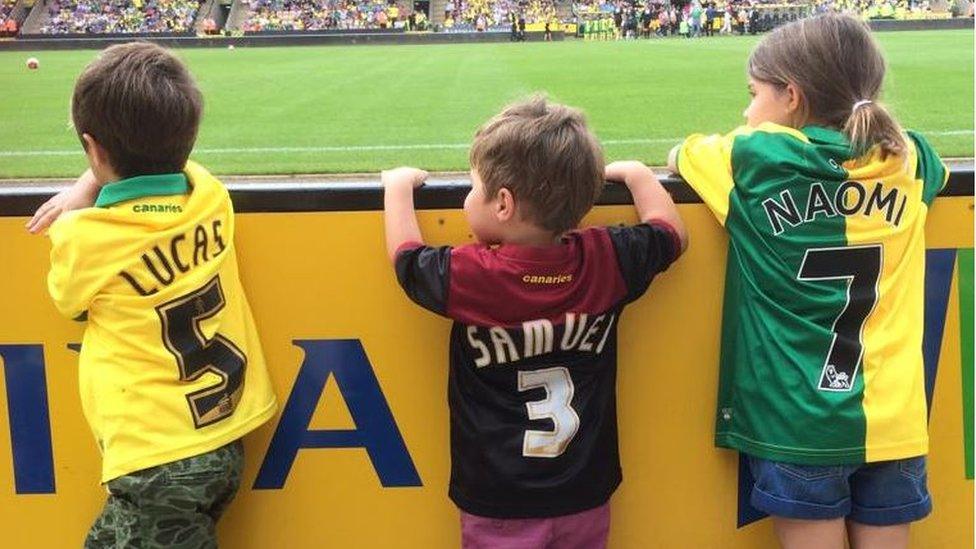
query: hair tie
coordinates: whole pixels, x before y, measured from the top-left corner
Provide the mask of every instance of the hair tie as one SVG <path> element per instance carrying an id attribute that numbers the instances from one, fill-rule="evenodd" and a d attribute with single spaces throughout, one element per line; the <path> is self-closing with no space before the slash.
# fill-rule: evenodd
<path id="1" fill-rule="evenodd" d="M 874 102 L 871 100 L 861 100 L 859 101 L 858 101 L 853 105 L 852 112 L 855 112 L 859 107 L 871 104 Z"/>

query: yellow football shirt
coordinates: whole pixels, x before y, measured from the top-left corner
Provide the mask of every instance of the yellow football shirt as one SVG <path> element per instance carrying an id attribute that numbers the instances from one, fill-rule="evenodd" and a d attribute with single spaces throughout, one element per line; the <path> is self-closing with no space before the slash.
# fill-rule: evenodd
<path id="1" fill-rule="evenodd" d="M 211 451 L 242 437 L 269 419 L 277 409 L 252 315 L 240 281 L 234 243 L 234 214 L 229 194 L 222 184 L 202 167 L 190 162 L 183 173 L 134 177 L 104 186 L 94 207 L 65 213 L 49 228 L 52 247 L 48 289 L 59 311 L 72 319 L 88 314 L 79 363 L 79 384 L 84 412 L 103 454 L 102 482 L 136 471 Z"/>

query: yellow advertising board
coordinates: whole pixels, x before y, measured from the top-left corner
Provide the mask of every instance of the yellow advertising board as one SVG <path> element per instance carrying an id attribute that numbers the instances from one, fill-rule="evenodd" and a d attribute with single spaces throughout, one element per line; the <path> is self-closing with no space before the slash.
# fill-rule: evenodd
<path id="1" fill-rule="evenodd" d="M 459 546 L 458 513 L 446 496 L 449 473 L 447 386 L 448 321 L 417 308 L 400 290 L 384 250 L 382 212 L 357 202 L 349 211 L 261 211 L 260 198 L 238 200 L 238 256 L 280 403 L 278 416 L 245 439 L 247 463 L 242 488 L 218 530 L 224 547 L 446 548 Z M 747 507 L 748 492 L 741 489 L 738 455 L 712 447 L 722 297 L 727 240 L 703 204 L 693 202 L 679 206 L 692 234 L 690 249 L 620 320 L 618 400 L 624 483 L 612 499 L 612 548 L 750 548 L 774 546 L 771 526 Z M 24 231 L 26 205 L 5 211 L 0 199 L 0 509 L 0 523 L 7 547 L 78 547 L 107 495 L 99 485 L 99 453 L 82 415 L 76 379 L 77 353 L 70 347 L 80 341 L 84 325 L 59 318 L 45 290 L 49 243 Z M 970 547 L 973 539 L 972 422 L 972 371 L 972 299 L 973 196 L 940 197 L 931 211 L 928 227 L 927 366 L 933 380 L 929 482 L 935 506 L 932 516 L 913 527 L 914 548 Z M 430 243 L 464 243 L 470 239 L 461 210 L 451 208 L 420 211 L 423 234 Z M 600 205 L 586 218 L 586 225 L 635 222 L 631 205 Z M 292 196 L 315 207 L 315 192 Z"/>

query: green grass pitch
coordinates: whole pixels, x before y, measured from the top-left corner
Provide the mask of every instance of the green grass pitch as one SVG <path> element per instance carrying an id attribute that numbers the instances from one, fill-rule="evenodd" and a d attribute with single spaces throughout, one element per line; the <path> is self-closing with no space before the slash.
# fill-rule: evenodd
<path id="1" fill-rule="evenodd" d="M 206 99 L 204 121 L 193 157 L 220 174 L 263 174 L 373 172 L 404 163 L 434 170 L 467 170 L 467 146 L 476 128 L 507 102 L 536 91 L 585 110 L 610 159 L 634 158 L 661 165 L 669 148 L 690 132 L 726 132 L 742 122 L 741 113 L 748 101 L 744 64 L 757 37 L 700 39 L 677 39 L 605 43 L 585 42 L 403 46 L 296 47 L 179 50 L 200 83 Z M 0 177 L 60 177 L 77 175 L 85 165 L 76 136 L 69 125 L 69 101 L 74 80 L 95 51 L 0 52 Z M 878 33 L 890 67 L 884 98 L 904 126 L 925 132 L 943 156 L 973 156 L 974 32 L 965 30 Z M 24 61 L 31 56 L 40 58 L 40 70 L 28 71 Z"/>

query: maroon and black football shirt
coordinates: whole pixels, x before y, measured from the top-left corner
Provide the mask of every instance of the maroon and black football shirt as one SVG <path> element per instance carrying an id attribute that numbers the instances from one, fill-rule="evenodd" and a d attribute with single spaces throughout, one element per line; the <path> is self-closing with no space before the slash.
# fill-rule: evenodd
<path id="1" fill-rule="evenodd" d="M 605 503 L 621 481 L 617 439 L 615 391 L 617 322 L 624 306 L 644 294 L 654 276 L 668 267 L 681 252 L 677 233 L 666 224 L 642 225 L 624 228 L 591 228 L 568 234 L 559 245 L 547 247 L 468 245 L 454 248 L 404 244 L 396 256 L 396 274 L 401 285 L 412 300 L 427 309 L 454 320 L 450 343 L 449 395 L 452 466 L 449 496 L 462 510 L 475 515 L 500 518 L 551 517 L 579 512 Z"/>

